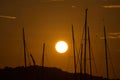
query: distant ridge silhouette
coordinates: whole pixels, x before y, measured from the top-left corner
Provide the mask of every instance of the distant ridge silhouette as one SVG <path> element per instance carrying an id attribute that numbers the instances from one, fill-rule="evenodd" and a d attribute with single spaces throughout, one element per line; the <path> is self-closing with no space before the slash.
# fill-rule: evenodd
<path id="1" fill-rule="evenodd" d="M 14 68 L 8 67 L 3 68 L 5 69 L 0 69 L 0 80 L 74 80 L 73 76 L 74 74 L 75 73 L 71 73 L 63 71 L 61 69 L 46 67 L 44 67 L 44 72 L 43 74 L 42 70 L 43 72 L 42 68 L 43 69 L 41 66 L 30 66 L 25 68 L 25 67 L 24 68 L 23 66 Z M 106 80 L 106 79 L 102 77 L 92 76 L 92 80 Z M 81 79 L 86 75 L 77 73 L 76 76 L 76 80 L 81 80 L 79 79 L 81 76 Z M 87 80 L 90 80 L 91 76 L 87 74 L 86 73 Z M 120 80 L 118 79 L 110 79 L 113 80 Z"/>

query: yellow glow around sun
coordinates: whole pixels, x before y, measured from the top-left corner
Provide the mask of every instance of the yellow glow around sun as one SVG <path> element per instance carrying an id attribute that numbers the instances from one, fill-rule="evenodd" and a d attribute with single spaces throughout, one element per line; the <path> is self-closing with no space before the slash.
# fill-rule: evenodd
<path id="1" fill-rule="evenodd" d="M 55 47 L 57 52 L 61 53 L 65 53 L 68 49 L 68 44 L 64 41 L 59 41 L 57 42 Z"/>

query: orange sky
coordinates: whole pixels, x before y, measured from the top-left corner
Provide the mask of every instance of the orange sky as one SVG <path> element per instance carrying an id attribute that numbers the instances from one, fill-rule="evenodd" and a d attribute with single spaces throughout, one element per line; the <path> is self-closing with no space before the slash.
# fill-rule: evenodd
<path id="1" fill-rule="evenodd" d="M 22 66 L 24 65 L 23 52 L 22 29 L 23 26 L 25 29 L 26 42 L 28 50 L 32 53 L 38 65 L 41 65 L 42 48 L 42 44 L 45 42 L 46 43 L 45 54 L 45 66 L 56 67 L 62 69 L 66 71 L 73 72 L 74 68 L 73 63 L 72 40 L 71 25 L 72 23 L 74 25 L 75 37 L 77 51 L 79 48 L 84 25 L 84 16 L 85 8 L 88 8 L 88 26 L 90 27 L 92 48 L 96 63 L 98 71 L 97 75 L 94 70 L 94 64 L 93 67 L 93 71 L 94 75 L 105 76 L 106 76 L 105 71 L 105 63 L 104 44 L 104 40 L 102 39 L 103 35 L 103 25 L 105 25 L 107 30 L 108 44 L 109 49 L 112 59 L 113 64 L 115 68 L 117 76 L 118 78 L 120 75 L 120 66 L 119 62 L 120 52 L 120 27 L 119 29 L 120 23 L 119 24 L 120 18 L 120 8 L 104 8 L 104 6 L 119 5 L 120 5 L 120 1 L 118 0 L 90 0 L 92 1 L 86 0 L 87 1 L 81 0 L 42 0 L 25 0 L 27 1 L 21 0 L 16 0 L 18 1 L 10 0 L 12 1 L 7 0 L 5 1 L 0 1 L 0 54 L 0 67 L 11 66 L 13 67 L 18 66 Z M 58 54 L 55 50 L 55 43 L 60 40 L 65 40 L 69 45 L 69 49 L 66 53 L 62 55 Z M 116 77 L 112 74 L 112 70 L 110 65 L 110 77 Z M 88 60 L 87 63 L 87 68 L 89 68 L 88 64 Z M 89 73 L 89 70 L 86 71 Z"/>

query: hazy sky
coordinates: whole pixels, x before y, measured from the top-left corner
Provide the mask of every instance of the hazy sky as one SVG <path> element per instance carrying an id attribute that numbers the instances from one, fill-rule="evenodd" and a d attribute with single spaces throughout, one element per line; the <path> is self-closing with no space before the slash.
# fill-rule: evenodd
<path id="1" fill-rule="evenodd" d="M 111 55 L 111 59 L 117 76 L 114 76 L 113 73 L 111 65 L 109 65 L 110 75 L 110 77 L 114 77 L 120 78 L 120 66 L 119 62 L 120 54 L 120 0 L 0 0 L 0 67 L 11 66 L 13 67 L 18 66 L 23 66 L 24 64 L 23 50 L 22 29 L 24 26 L 25 32 L 26 42 L 28 51 L 31 52 L 34 57 L 37 64 L 41 65 L 42 48 L 42 44 L 45 42 L 46 43 L 45 54 L 45 66 L 52 67 L 56 67 L 62 69 L 66 71 L 73 72 L 74 68 L 73 63 L 72 40 L 71 33 L 71 24 L 74 24 L 75 38 L 77 51 L 79 49 L 84 25 L 84 18 L 85 8 L 88 8 L 88 25 L 90 28 L 92 49 L 96 64 L 98 72 L 96 74 L 95 72 L 95 68 L 93 63 L 93 71 L 94 75 L 102 76 L 106 76 L 105 65 L 104 41 L 103 38 L 103 27 L 105 24 L 107 31 L 107 36 L 109 52 Z M 69 49 L 66 53 L 62 55 L 57 53 L 55 50 L 55 43 L 60 40 L 65 40 L 69 45 Z M 89 73 L 89 68 L 88 59 L 87 62 L 87 68 L 88 68 L 87 72 Z"/>

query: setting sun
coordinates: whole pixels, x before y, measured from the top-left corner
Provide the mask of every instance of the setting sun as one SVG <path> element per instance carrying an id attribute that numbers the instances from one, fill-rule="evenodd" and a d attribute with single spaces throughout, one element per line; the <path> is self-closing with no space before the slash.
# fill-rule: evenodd
<path id="1" fill-rule="evenodd" d="M 65 53 L 68 49 L 68 44 L 64 41 L 58 41 L 56 44 L 55 48 L 57 52 L 61 53 Z"/>

